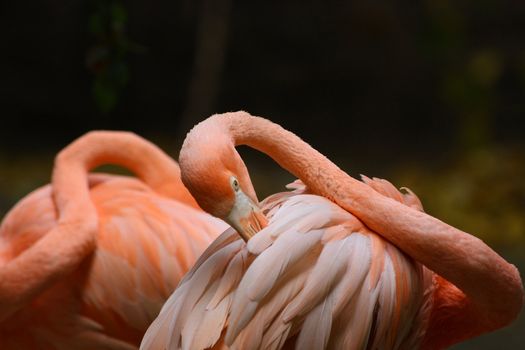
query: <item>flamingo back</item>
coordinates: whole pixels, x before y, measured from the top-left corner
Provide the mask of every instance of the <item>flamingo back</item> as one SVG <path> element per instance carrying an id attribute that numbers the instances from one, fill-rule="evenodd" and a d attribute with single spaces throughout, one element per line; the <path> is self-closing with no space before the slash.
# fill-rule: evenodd
<path id="1" fill-rule="evenodd" d="M 97 250 L 71 276 L 54 285 L 9 319 L 0 323 L 0 349 L 135 349 L 144 333 L 182 277 L 225 224 L 214 218 L 189 206 L 162 196 L 137 179 L 119 176 L 99 175 L 90 175 L 90 195 L 98 213 Z M 57 225 L 57 216 L 49 184 L 27 196 L 7 215 L 0 228 L 0 263 L 6 263 L 21 254 Z"/>
<path id="2" fill-rule="evenodd" d="M 257 349 L 394 349 L 417 348 L 426 329 L 431 300 L 432 273 L 368 228 L 354 216 L 323 197 L 310 194 L 301 182 L 296 182 L 291 186 L 295 191 L 279 193 L 267 198 L 261 205 L 270 223 L 245 244 L 232 229 L 226 231 L 208 248 L 169 299 L 143 339 L 141 349 Z M 421 204 L 412 193 L 402 195 L 390 184 L 366 178 L 366 182 L 378 192 L 415 207 Z"/>

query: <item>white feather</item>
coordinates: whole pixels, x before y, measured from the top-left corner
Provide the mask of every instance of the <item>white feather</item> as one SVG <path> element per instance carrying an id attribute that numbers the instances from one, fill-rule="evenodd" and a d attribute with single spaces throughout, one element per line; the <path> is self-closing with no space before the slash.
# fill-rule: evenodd
<path id="1" fill-rule="evenodd" d="M 231 344 L 240 331 L 248 322 L 256 311 L 258 303 L 270 290 L 281 276 L 292 266 L 308 253 L 319 241 L 322 235 L 322 231 L 315 231 L 305 234 L 289 231 L 280 236 L 273 245 L 259 255 L 245 273 L 237 289 L 230 318 L 230 324 L 225 338 L 227 343 Z"/>
<path id="2" fill-rule="evenodd" d="M 363 285 L 365 278 L 369 272 L 371 263 L 371 257 L 372 253 L 369 238 L 365 235 L 358 233 L 353 233 L 347 239 L 351 248 L 348 255 L 347 262 L 348 265 L 347 270 L 340 282 L 335 288 L 334 292 L 334 314 L 337 316 L 354 295 L 359 288 Z"/>
<path id="3" fill-rule="evenodd" d="M 180 283 L 180 285 L 192 278 L 194 273 L 199 269 L 201 265 L 207 261 L 211 256 L 224 247 L 237 240 L 241 241 L 241 239 L 237 232 L 233 228 L 229 228 L 221 234 L 218 238 L 213 241 L 210 245 L 202 254 L 197 260 L 190 271 L 186 274 Z"/>
<path id="4" fill-rule="evenodd" d="M 282 319 L 282 311 L 303 287 L 306 280 L 316 260 L 316 256 L 308 255 L 301 260 L 301 264 L 296 264 L 279 283 L 277 283 L 261 304 L 260 308 L 248 324 L 242 331 L 233 343 L 244 349 L 256 349 L 260 347 L 262 342 L 263 332 L 266 339 L 269 336 L 276 337 L 276 334 L 271 335 L 272 330 L 281 329 L 283 327 L 271 326 L 275 323 L 284 323 Z"/>
<path id="5" fill-rule="evenodd" d="M 180 345 L 180 338 L 182 329 L 193 311 L 194 306 L 206 290 L 206 287 L 213 282 L 213 278 L 219 278 L 232 257 L 242 247 L 243 241 L 235 241 L 220 249 L 211 255 L 209 259 L 196 269 L 191 280 L 188 280 L 188 284 L 191 281 L 191 287 L 180 301 L 182 305 L 177 313 L 173 315 L 175 321 L 171 327 L 172 337 L 170 344 L 174 344 L 177 349 Z"/>
<path id="6" fill-rule="evenodd" d="M 247 252 L 245 248 L 236 254 L 234 258 L 230 262 L 226 270 L 220 281 L 219 287 L 218 287 L 216 292 L 212 299 L 209 303 L 207 307 L 209 309 L 216 307 L 219 302 L 237 285 L 242 277 L 242 275 L 245 271 L 245 265 L 247 258 Z"/>
<path id="7" fill-rule="evenodd" d="M 332 288 L 338 281 L 346 269 L 347 263 L 346 255 L 348 254 L 348 239 L 328 242 L 324 247 L 315 266 L 310 274 L 305 286 L 299 295 L 288 306 L 284 312 L 283 316 L 285 322 L 289 322 L 292 318 L 303 315 L 312 309 L 320 302 L 322 298 L 326 298 Z"/>
<path id="8" fill-rule="evenodd" d="M 430 292 L 423 294 L 430 289 L 431 279 L 423 279 L 423 269 L 387 242 L 370 231 L 353 216 L 326 199 L 318 196 L 285 193 L 273 196 L 266 200 L 263 210 L 269 217 L 269 225 L 253 237 L 245 246 L 232 229 L 219 237 L 205 253 L 170 298 L 146 334 L 141 349 L 188 349 L 201 349 L 217 346 L 223 333 L 223 348 L 277 350 L 291 345 L 289 339 L 297 335 L 296 349 L 361 349 L 416 348 L 423 333 L 415 321 L 428 319 Z M 374 179 L 375 183 L 388 193 L 393 188 Z M 401 323 L 399 329 L 393 330 L 395 322 Z"/>
<path id="9" fill-rule="evenodd" d="M 329 295 L 310 312 L 303 323 L 301 331 L 296 344 L 296 349 L 312 350 L 325 349 L 329 339 L 332 323 L 333 299 L 330 293 Z"/>

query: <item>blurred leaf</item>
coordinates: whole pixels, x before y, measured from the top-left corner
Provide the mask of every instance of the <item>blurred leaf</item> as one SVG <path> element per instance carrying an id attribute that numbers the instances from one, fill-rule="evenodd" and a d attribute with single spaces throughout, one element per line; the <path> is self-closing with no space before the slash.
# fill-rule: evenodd
<path id="1" fill-rule="evenodd" d="M 419 34 L 418 45 L 421 51 L 426 55 L 428 60 L 438 62 L 443 66 L 443 60 L 448 61 L 450 58 L 457 59 L 458 53 L 464 48 L 465 36 L 465 20 L 454 1 L 433 0 L 428 0 L 425 2 L 427 15 L 426 19 L 422 24 L 423 29 Z"/>
<path id="2" fill-rule="evenodd" d="M 468 64 L 468 70 L 470 75 L 477 84 L 484 87 L 489 87 L 495 84 L 501 75 L 502 67 L 501 57 L 494 51 L 487 50 L 475 53 Z"/>
<path id="3" fill-rule="evenodd" d="M 109 81 L 105 79 L 101 78 L 97 78 L 94 82 L 93 87 L 93 92 L 95 100 L 98 106 L 102 113 L 107 113 L 111 111 L 115 106 L 117 101 L 118 93 L 118 88 Z"/>
<path id="4" fill-rule="evenodd" d="M 127 21 L 127 14 L 126 10 L 121 3 L 116 2 L 112 4 L 111 9 L 111 16 L 113 29 L 117 32 L 121 32 L 125 29 L 125 25 Z"/>
<path id="5" fill-rule="evenodd" d="M 448 164 L 441 164 L 438 169 L 434 168 L 426 168 L 414 165 L 410 166 L 401 165 L 397 171 L 400 185 L 411 184 L 413 190 L 420 196 L 427 212 L 459 228 L 475 235 L 487 242 L 502 247 L 525 246 L 525 217 L 523 213 L 525 209 L 525 167 L 525 151 L 518 149 L 499 147 L 491 147 L 456 155 L 454 161 Z"/>
<path id="6" fill-rule="evenodd" d="M 124 87 L 128 82 L 129 77 L 128 68 L 126 64 L 122 62 L 117 62 L 113 65 L 112 70 L 112 76 L 117 86 Z"/>
<path id="7" fill-rule="evenodd" d="M 98 35 L 103 34 L 105 31 L 103 21 L 101 14 L 97 13 L 94 14 L 89 17 L 89 31 L 91 34 Z"/>
<path id="8" fill-rule="evenodd" d="M 109 57 L 110 53 L 107 46 L 93 46 L 86 55 L 86 64 L 89 69 L 95 73 L 99 73 L 105 69 L 108 61 L 109 61 Z"/>
<path id="9" fill-rule="evenodd" d="M 108 113 L 112 111 L 118 103 L 118 99 L 127 84 L 129 80 L 129 69 L 126 61 L 127 57 L 130 52 L 145 52 L 144 48 L 128 39 L 126 35 L 127 11 L 121 0 L 98 0 L 94 9 L 94 11 L 90 17 L 89 22 L 89 29 L 96 41 L 86 54 L 86 66 L 94 73 L 93 88 L 93 95 L 97 106 L 102 113 Z"/>
<path id="10" fill-rule="evenodd" d="M 522 85 L 522 89 L 525 89 L 525 50 L 523 50 L 518 57 L 517 68 L 518 73 L 520 81 Z"/>

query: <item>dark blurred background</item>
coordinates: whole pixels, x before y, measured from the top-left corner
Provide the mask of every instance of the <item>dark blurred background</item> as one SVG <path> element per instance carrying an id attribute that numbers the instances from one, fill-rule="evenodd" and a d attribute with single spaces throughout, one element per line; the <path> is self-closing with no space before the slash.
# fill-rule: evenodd
<path id="1" fill-rule="evenodd" d="M 499 1 L 495 0 L 459 1 L 446 0 L 400 1 L 286 1 L 134 1 L 102 0 L 61 2 L 39 0 L 30 2 L 0 1 L 0 216 L 31 190 L 48 182 L 54 155 L 73 139 L 92 129 L 132 130 L 148 138 L 176 157 L 184 136 L 191 126 L 213 113 L 242 109 L 271 119 L 301 136 L 352 175 L 364 174 L 389 178 L 398 186 L 408 186 L 421 196 L 428 212 L 481 238 L 525 272 L 525 2 L 519 0 Z M 279 190 L 292 178 L 263 156 L 242 149 L 261 197 Z M 523 316 L 513 326 L 454 347 L 458 349 L 517 349 L 525 344 L 525 320 Z"/>

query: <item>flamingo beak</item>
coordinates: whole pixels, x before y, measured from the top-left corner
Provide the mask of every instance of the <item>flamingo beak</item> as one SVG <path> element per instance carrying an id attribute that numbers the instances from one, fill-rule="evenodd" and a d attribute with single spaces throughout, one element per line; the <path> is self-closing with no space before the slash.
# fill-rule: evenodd
<path id="1" fill-rule="evenodd" d="M 245 242 L 246 242 L 258 232 L 267 226 L 268 221 L 257 204 L 240 190 L 235 195 L 235 201 L 231 211 L 225 219 L 241 236 Z"/>

